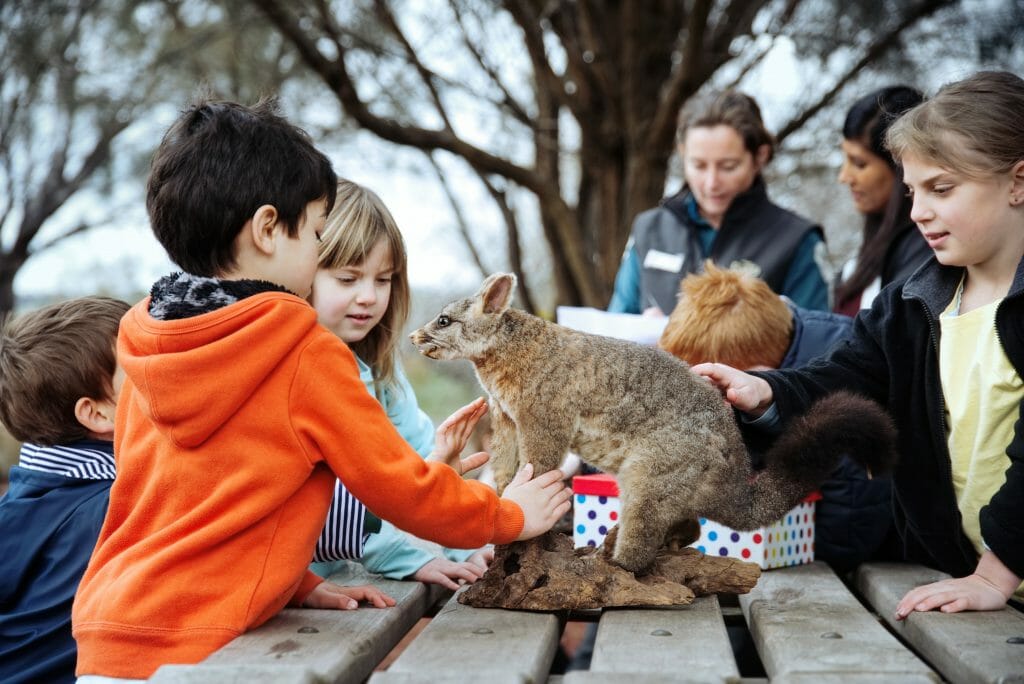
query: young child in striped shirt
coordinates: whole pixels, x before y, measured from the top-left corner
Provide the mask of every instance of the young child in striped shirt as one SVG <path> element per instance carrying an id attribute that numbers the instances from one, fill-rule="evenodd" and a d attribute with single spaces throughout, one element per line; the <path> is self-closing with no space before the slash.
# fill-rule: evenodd
<path id="1" fill-rule="evenodd" d="M 351 181 L 339 179 L 335 206 L 326 220 L 319 245 L 319 267 L 314 281 L 312 301 L 320 322 L 353 349 L 362 379 L 370 393 L 378 400 L 400 435 L 424 458 L 452 463 L 457 461 L 479 418 L 486 412 L 486 404 L 481 398 L 458 410 L 435 430 L 433 423 L 420 406 L 399 361 L 398 346 L 408 316 L 410 304 L 406 248 L 396 221 L 381 199 L 369 189 Z M 369 570 L 394 579 L 409 579 L 439 584 L 455 591 L 461 582 L 472 583 L 483 574 L 493 556 L 493 549 L 444 549 L 443 557 L 413 543 L 409 536 L 384 520 L 366 539 L 360 563 Z M 343 500 L 344 485 L 337 481 L 335 502 L 328 513 L 327 528 L 337 527 L 336 520 L 343 512 L 336 503 Z M 333 563 L 314 563 L 312 570 L 325 578 L 340 567 Z M 318 547 L 317 561 L 326 560 Z M 473 468 L 473 462 L 466 462 L 463 469 Z M 480 460 L 480 453 L 469 457 Z"/>
<path id="2" fill-rule="evenodd" d="M 22 443 L 18 465 L 11 469 L 8 493 L 0 500 L 0 682 L 74 682 L 77 651 L 71 631 L 71 602 L 103 523 L 114 473 L 113 438 L 114 412 L 124 375 L 114 359 L 119 320 L 129 308 L 127 303 L 104 297 L 85 297 L 62 302 L 9 319 L 0 336 L 0 419 L 13 437 Z"/>

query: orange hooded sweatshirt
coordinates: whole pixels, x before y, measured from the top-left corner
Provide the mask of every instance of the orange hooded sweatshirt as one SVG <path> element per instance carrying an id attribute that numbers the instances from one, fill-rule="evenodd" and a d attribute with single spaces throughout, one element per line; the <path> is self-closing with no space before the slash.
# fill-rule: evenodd
<path id="1" fill-rule="evenodd" d="M 361 381 L 353 355 L 339 339 L 317 323 L 315 312 L 305 301 L 286 293 L 261 293 L 215 311 L 183 320 L 157 321 L 148 314 L 148 299 L 132 308 L 121 322 L 117 355 L 127 374 L 118 405 L 115 435 L 117 473 L 104 526 L 75 599 L 72 616 L 79 654 L 77 673 L 145 679 L 164 663 L 197 663 L 246 630 L 263 623 L 287 604 L 298 606 L 321 580 L 307 570 L 331 499 L 335 474 L 375 514 L 414 534 L 450 547 L 472 548 L 515 540 L 523 526 L 523 511 L 478 482 L 465 481 L 448 465 L 425 462 L 399 435 Z"/>

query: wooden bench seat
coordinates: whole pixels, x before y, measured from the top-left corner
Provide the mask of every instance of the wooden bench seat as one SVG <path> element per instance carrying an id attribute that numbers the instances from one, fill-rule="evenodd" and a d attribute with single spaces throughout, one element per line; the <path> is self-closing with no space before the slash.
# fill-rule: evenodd
<path id="1" fill-rule="evenodd" d="M 1024 613 L 1009 606 L 999 611 L 967 612 L 946 615 L 940 612 L 912 613 L 903 621 L 895 620 L 895 609 L 898 602 L 907 592 L 917 586 L 949 578 L 946 574 L 916 565 L 888 563 L 863 564 L 856 573 L 856 587 L 893 631 L 908 643 L 951 682 L 989 682 L 993 683 L 1024 682 Z"/>
<path id="2" fill-rule="evenodd" d="M 535 683 L 588 684 L 684 682 L 847 683 L 1024 682 L 1024 633 L 1024 614 L 1014 608 L 982 613 L 916 613 L 897 623 L 892 617 L 897 600 L 913 586 L 945 577 L 920 566 L 896 564 L 865 564 L 855 576 L 855 594 L 822 562 L 766 571 L 753 591 L 737 598 L 739 607 L 721 606 L 717 596 L 701 597 L 690 606 L 660 609 L 611 609 L 583 616 L 599 621 L 591 669 L 549 677 L 566 615 L 471 608 L 451 598 L 384 671 L 373 671 L 422 616 L 431 614 L 450 593 L 413 582 L 396 582 L 359 574 L 331 577 L 341 583 L 358 584 L 372 581 L 399 601 L 395 609 L 350 611 L 286 610 L 255 631 L 238 638 L 197 666 L 163 666 L 150 681 L 167 683 L 234 682 L 366 682 L 373 684 Z M 767 678 L 740 673 L 725 625 L 749 630 Z"/>
<path id="3" fill-rule="evenodd" d="M 451 593 L 435 585 L 389 580 L 362 571 L 361 566 L 353 565 L 341 576 L 332 576 L 332 580 L 349 585 L 373 583 L 397 601 L 396 607 L 384 609 L 363 608 L 353 611 L 286 609 L 260 627 L 237 638 L 198 665 L 168 665 L 161 667 L 149 681 L 161 684 L 187 684 L 239 682 L 294 683 L 364 682 L 378 664 L 418 621 L 443 597 Z"/>
<path id="4" fill-rule="evenodd" d="M 391 665 L 386 672 L 376 672 L 370 680 L 371 684 L 452 683 L 469 681 L 466 677 L 472 672 L 472 680 L 488 684 L 502 684 L 506 682 L 546 682 L 558 644 L 561 628 L 558 618 L 554 614 L 474 608 L 460 604 L 454 596 Z"/>
<path id="5" fill-rule="evenodd" d="M 892 681 L 909 682 L 935 682 L 933 670 L 904 646 L 864 607 L 826 564 L 816 563 L 765 572 L 754 589 L 738 598 L 765 670 L 773 681 L 802 682 Z"/>
<path id="6" fill-rule="evenodd" d="M 692 605 L 677 608 L 605 610 L 600 618 L 590 671 L 569 672 L 564 679 L 565 684 L 637 681 L 658 681 L 657 676 L 665 677 L 664 681 L 692 681 L 717 682 L 737 679 L 740 675 L 731 647 L 717 596 L 698 597 Z"/>

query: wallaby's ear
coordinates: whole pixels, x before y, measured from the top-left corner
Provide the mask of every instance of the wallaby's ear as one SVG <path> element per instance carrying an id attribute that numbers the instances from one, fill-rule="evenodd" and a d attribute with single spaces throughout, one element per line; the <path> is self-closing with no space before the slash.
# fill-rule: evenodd
<path id="1" fill-rule="evenodd" d="M 511 301 L 517 280 L 515 274 L 505 273 L 496 273 L 488 277 L 483 283 L 477 294 L 482 301 L 483 313 L 489 314 L 502 312 L 507 309 Z"/>

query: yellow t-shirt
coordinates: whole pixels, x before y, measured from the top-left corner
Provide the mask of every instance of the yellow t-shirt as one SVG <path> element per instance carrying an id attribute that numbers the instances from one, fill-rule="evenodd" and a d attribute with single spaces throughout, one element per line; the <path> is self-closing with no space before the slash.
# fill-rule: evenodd
<path id="1" fill-rule="evenodd" d="M 979 555 L 985 550 L 980 528 L 979 513 L 1005 481 L 1005 473 L 1011 464 L 1005 450 L 1013 438 L 1013 429 L 1024 393 L 1024 383 L 1009 361 L 998 340 L 995 325 L 995 312 L 1000 300 L 961 315 L 954 315 L 958 305 L 956 297 L 941 317 L 940 375 L 945 402 L 948 431 L 947 442 L 952 462 L 953 483 L 965 531 Z M 1015 593 L 1024 598 L 1024 582 Z"/>

